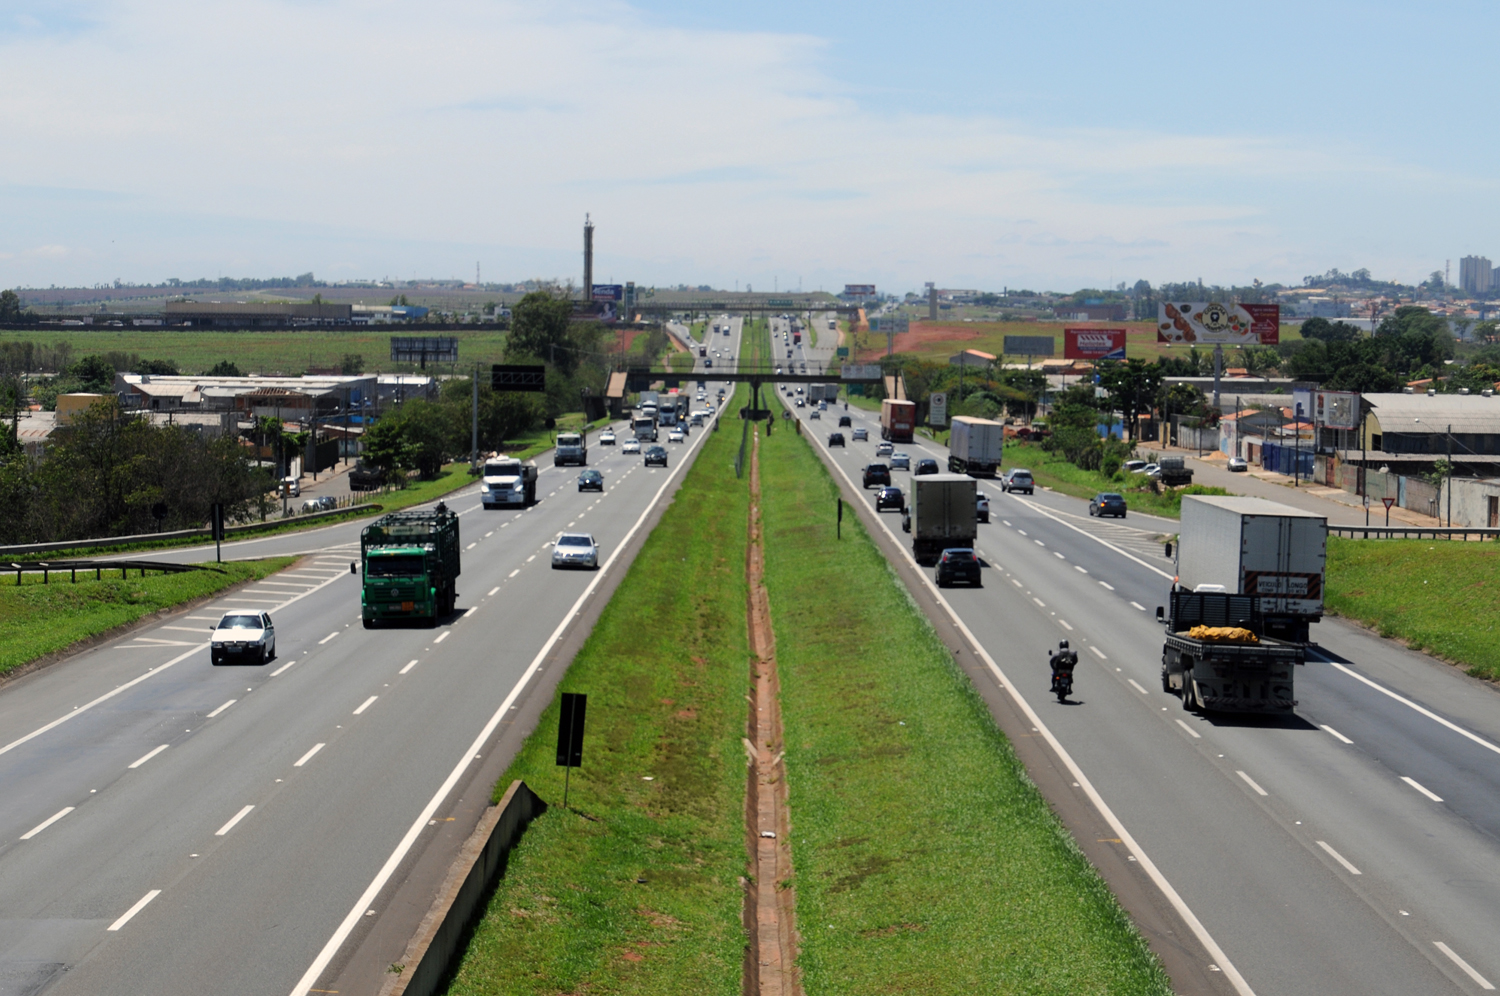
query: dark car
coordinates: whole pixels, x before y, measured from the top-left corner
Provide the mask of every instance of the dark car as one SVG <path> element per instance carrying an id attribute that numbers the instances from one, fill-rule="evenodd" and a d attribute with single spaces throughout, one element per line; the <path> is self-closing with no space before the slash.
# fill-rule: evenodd
<path id="1" fill-rule="evenodd" d="M 936 582 L 939 587 L 945 587 L 957 582 L 965 582 L 977 587 L 982 585 L 979 559 L 972 548 L 951 548 L 943 550 L 937 564 L 936 575 Z"/>
<path id="2" fill-rule="evenodd" d="M 918 461 L 913 472 L 915 476 L 919 476 L 939 473 L 939 467 L 936 459 L 926 458 Z"/>
<path id="3" fill-rule="evenodd" d="M 604 483 L 602 473 L 597 470 L 590 469 L 580 472 L 577 481 L 579 492 L 591 490 L 604 492 Z"/>
<path id="4" fill-rule="evenodd" d="M 893 509 L 899 512 L 905 510 L 904 494 L 900 488 L 895 486 L 887 486 L 881 488 L 876 497 L 876 508 L 877 512 Z"/>
<path id="5" fill-rule="evenodd" d="M 1125 500 L 1122 495 L 1115 493 L 1099 493 L 1089 502 L 1089 515 L 1101 517 L 1108 515 L 1122 518 L 1126 517 L 1127 508 Z"/>
<path id="6" fill-rule="evenodd" d="M 1015 493 L 1023 492 L 1029 495 L 1033 494 L 1034 488 L 1034 481 L 1029 469 L 1015 468 L 1004 473 L 1001 480 L 1001 491 Z"/>
<path id="7" fill-rule="evenodd" d="M 658 465 L 664 468 L 668 466 L 668 458 L 666 449 L 659 445 L 654 445 L 647 448 L 644 453 L 644 466 Z"/>
<path id="8" fill-rule="evenodd" d="M 863 474 L 863 488 L 867 489 L 874 485 L 888 485 L 892 484 L 889 466 L 883 463 L 871 463 L 865 467 Z"/>
<path id="9" fill-rule="evenodd" d="M 851 417 L 847 415 L 839 416 L 838 425 L 841 427 L 852 427 L 852 422 Z"/>
<path id="10" fill-rule="evenodd" d="M 831 448 L 834 446 L 845 447 L 845 439 L 842 433 L 836 432 L 830 434 L 828 438 L 828 444 Z"/>

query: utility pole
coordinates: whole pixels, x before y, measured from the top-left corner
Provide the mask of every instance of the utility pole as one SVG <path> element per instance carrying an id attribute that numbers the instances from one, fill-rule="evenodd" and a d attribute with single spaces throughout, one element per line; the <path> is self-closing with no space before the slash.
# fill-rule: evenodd
<path id="1" fill-rule="evenodd" d="M 1451 508 L 1452 504 L 1452 482 L 1453 476 L 1451 423 L 1447 427 L 1447 505 L 1447 527 L 1452 528 Z"/>
<path id="2" fill-rule="evenodd" d="M 1366 484 L 1366 470 L 1365 465 L 1367 461 L 1366 424 L 1367 412 L 1364 406 L 1364 399 L 1362 394 L 1360 398 L 1361 410 L 1361 421 L 1360 425 L 1361 437 L 1361 464 L 1358 471 L 1358 490 L 1363 499 L 1366 518 L 1366 526 L 1369 527 L 1369 505 Z"/>
<path id="3" fill-rule="evenodd" d="M 471 471 L 478 467 L 477 452 L 478 407 L 479 399 L 479 376 L 480 364 L 476 362 L 472 385 L 471 464 Z"/>

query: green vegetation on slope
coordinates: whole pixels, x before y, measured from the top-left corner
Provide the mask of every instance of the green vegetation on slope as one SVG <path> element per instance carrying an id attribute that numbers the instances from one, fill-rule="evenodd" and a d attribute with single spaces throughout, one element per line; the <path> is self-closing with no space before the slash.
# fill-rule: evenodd
<path id="1" fill-rule="evenodd" d="M 1329 538 L 1325 602 L 1329 610 L 1375 628 L 1382 637 L 1401 639 L 1413 648 L 1460 664 L 1474 677 L 1500 681 L 1500 632 L 1495 621 L 1500 618 L 1500 544 L 1418 540 L 1361 540 Z"/>
<path id="2" fill-rule="evenodd" d="M 760 446 L 765 509 L 766 565 L 781 687 L 802 969 L 806 992 L 827 996 L 879 993 L 1169 993 L 1170 983 L 1146 944 L 1029 779 L 983 703 L 857 521 L 845 516 L 843 540 L 836 540 L 832 500 L 839 492 L 803 438 L 778 432 Z"/>
<path id="3" fill-rule="evenodd" d="M 1038 445 L 1009 441 L 1005 445 L 1003 465 L 1005 469 L 1024 468 L 1031 470 L 1037 486 L 1081 498 L 1090 498 L 1101 492 L 1120 493 L 1125 499 L 1129 510 L 1172 518 L 1181 518 L 1181 498 L 1185 495 L 1225 495 L 1230 493 L 1219 487 L 1195 485 L 1180 489 L 1163 488 L 1153 493 L 1145 476 L 1122 471 L 1112 475 L 1077 467 L 1060 454 L 1047 452 Z"/>
<path id="4" fill-rule="evenodd" d="M 552 806 L 523 836 L 448 991 L 453 994 L 680 993 L 738 995 L 745 938 L 740 919 L 743 897 L 745 760 L 740 741 L 746 727 L 748 667 L 745 564 L 749 491 L 730 469 L 740 433 L 723 430 L 710 436 L 667 513 L 647 541 L 559 688 L 590 695 L 583 767 L 571 772 L 570 811 L 562 809 L 564 771 L 555 766 L 556 700 L 496 787 L 497 799 L 515 778 L 522 778 Z"/>
<path id="5" fill-rule="evenodd" d="M 57 572 L 46 585 L 40 575 L 22 574 L 23 584 L 0 583 L 0 675 L 35 659 L 178 604 L 214 594 L 240 582 L 258 580 L 285 568 L 297 558 L 278 557 L 217 565 L 223 572 L 211 570 L 121 578 L 117 569 L 113 578 L 69 582 L 67 573 Z"/>

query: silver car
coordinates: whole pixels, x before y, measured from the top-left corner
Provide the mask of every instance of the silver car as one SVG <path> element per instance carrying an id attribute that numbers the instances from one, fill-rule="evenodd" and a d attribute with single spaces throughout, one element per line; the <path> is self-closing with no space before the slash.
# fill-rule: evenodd
<path id="1" fill-rule="evenodd" d="M 621 448 L 622 454 L 639 454 L 641 451 L 641 445 L 638 439 L 627 439 Z"/>
<path id="2" fill-rule="evenodd" d="M 868 441 L 868 430 L 865 428 L 853 428 L 852 439 L 855 441 Z"/>
<path id="3" fill-rule="evenodd" d="M 903 453 L 892 453 L 889 460 L 890 466 L 892 470 L 904 470 L 909 471 L 911 468 L 909 454 Z"/>
<path id="4" fill-rule="evenodd" d="M 263 664 L 276 655 L 275 629 L 269 613 L 257 610 L 237 609 L 226 612 L 211 633 L 211 663 L 215 666 L 228 663 L 248 663 Z"/>
<path id="5" fill-rule="evenodd" d="M 599 547 L 591 533 L 564 533 L 555 542 L 552 557 L 552 568 L 583 567 L 596 570 L 599 565 Z"/>

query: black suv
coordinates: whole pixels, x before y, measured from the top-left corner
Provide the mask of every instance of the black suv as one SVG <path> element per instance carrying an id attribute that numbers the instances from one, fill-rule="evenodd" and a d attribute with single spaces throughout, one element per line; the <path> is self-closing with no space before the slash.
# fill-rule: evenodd
<path id="1" fill-rule="evenodd" d="M 899 512 L 905 509 L 904 495 L 901 489 L 895 486 L 887 486 L 881 488 L 876 497 L 875 507 L 877 512 L 893 509 Z"/>
<path id="2" fill-rule="evenodd" d="M 839 427 L 852 427 L 852 422 L 851 417 L 847 415 L 843 415 L 839 417 L 838 423 Z"/>
<path id="3" fill-rule="evenodd" d="M 873 463 L 866 466 L 863 473 L 863 488 L 867 489 L 874 485 L 888 485 L 892 483 L 888 465 L 881 463 Z"/>
<path id="4" fill-rule="evenodd" d="M 939 468 L 936 459 L 926 458 L 918 461 L 914 471 L 914 476 L 930 475 L 939 473 Z"/>
<path id="5" fill-rule="evenodd" d="M 966 582 L 977 587 L 982 585 L 979 560 L 972 548 L 950 548 L 942 551 L 936 570 L 936 582 L 939 587 L 945 587 L 957 581 Z"/>
<path id="6" fill-rule="evenodd" d="M 830 434 L 828 438 L 828 447 L 836 446 L 841 447 L 845 447 L 845 440 L 842 433 L 836 432 Z"/>

